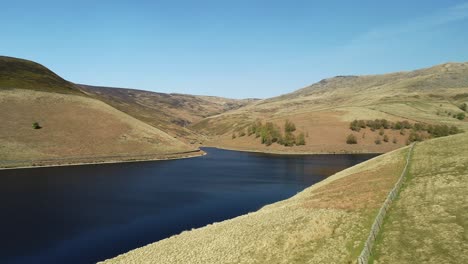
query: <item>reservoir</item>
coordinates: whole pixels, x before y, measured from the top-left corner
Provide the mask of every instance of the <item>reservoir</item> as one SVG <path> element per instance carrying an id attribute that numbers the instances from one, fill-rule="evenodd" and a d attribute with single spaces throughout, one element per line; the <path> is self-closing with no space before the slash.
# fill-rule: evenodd
<path id="1" fill-rule="evenodd" d="M 8 170 L 0 170 L 0 263 L 93 263 L 113 257 L 128 251 L 188 230 L 255 211 L 268 204 L 288 198 L 335 173 L 376 156 L 371 154 L 350 155 L 275 155 L 221 150 L 213 148 L 202 148 L 208 155 L 195 158 L 176 160 L 92 165 Z"/>

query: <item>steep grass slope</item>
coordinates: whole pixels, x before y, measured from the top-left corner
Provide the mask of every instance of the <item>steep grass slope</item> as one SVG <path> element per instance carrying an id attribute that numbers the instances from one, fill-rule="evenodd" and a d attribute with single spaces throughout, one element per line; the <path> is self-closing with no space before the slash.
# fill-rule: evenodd
<path id="1" fill-rule="evenodd" d="M 27 89 L 65 94 L 84 95 L 75 85 L 65 80 L 40 64 L 31 61 L 10 57 L 0 56 L 0 89 L 3 90 L 11 88 Z"/>
<path id="2" fill-rule="evenodd" d="M 238 100 L 211 96 L 200 96 L 180 94 L 169 94 L 130 89 L 89 86 L 90 85 L 79 85 L 80 89 L 89 95 L 103 101 L 116 108 L 132 116 L 166 132 L 174 136 L 181 137 L 190 142 L 194 142 L 199 136 L 191 130 L 187 128 L 190 124 L 197 122 L 206 117 L 215 115 L 242 107 L 255 101 L 255 99 Z"/>
<path id="3" fill-rule="evenodd" d="M 398 198 L 387 215 L 375 252 L 375 263 L 468 263 L 468 134 L 463 134 L 434 140 L 416 146 L 410 169 L 409 179 L 404 186 Z"/>
<path id="4" fill-rule="evenodd" d="M 122 160 L 133 159 L 139 155 L 157 155 L 189 151 L 195 149 L 165 133 L 110 106 L 98 100 L 90 98 L 77 89 L 75 85 L 62 79 L 46 68 L 35 63 L 23 60 L 1 57 L 0 66 L 0 166 L 14 166 L 29 165 L 45 159 L 53 159 L 49 163 L 80 162 L 84 158 L 89 162 L 108 160 L 105 156 L 112 156 L 112 160 Z M 37 121 L 42 129 L 34 129 L 32 124 Z"/>
<path id="5" fill-rule="evenodd" d="M 349 130 L 349 122 L 355 119 L 386 119 L 392 121 L 403 121 L 453 125 L 466 130 L 468 126 L 467 119 L 460 121 L 452 116 L 463 111 L 458 107 L 463 103 L 468 103 L 468 63 L 448 63 L 429 68 L 408 72 L 403 72 L 380 75 L 358 76 L 340 76 L 323 80 L 315 84 L 292 93 L 277 97 L 263 100 L 231 112 L 207 118 L 191 126 L 194 130 L 213 135 L 211 145 L 238 149 L 289 152 L 383 152 L 398 148 L 404 145 L 408 135 L 401 135 L 397 132 L 389 132 L 388 137 L 396 139 L 397 143 L 390 142 L 377 145 L 374 142 L 376 138 L 383 138 L 377 131 L 363 130 L 358 133 Z M 237 134 L 257 119 L 273 122 L 281 126 L 287 118 L 296 124 L 297 133 L 302 132 L 306 133 L 306 146 L 285 147 L 274 144 L 268 148 L 260 144 L 258 139 L 251 137 L 231 138 L 233 132 Z M 358 145 L 345 144 L 346 136 L 351 133 L 355 134 L 358 139 Z"/>

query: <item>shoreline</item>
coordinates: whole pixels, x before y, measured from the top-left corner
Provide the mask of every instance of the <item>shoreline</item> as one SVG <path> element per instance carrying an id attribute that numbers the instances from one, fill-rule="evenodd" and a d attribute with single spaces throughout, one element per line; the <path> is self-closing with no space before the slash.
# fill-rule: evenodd
<path id="1" fill-rule="evenodd" d="M 65 159 L 63 162 L 55 162 L 52 160 L 44 160 L 30 161 L 32 165 L 24 165 L 0 166 L 0 170 L 26 169 L 43 168 L 53 167 L 76 166 L 88 165 L 111 164 L 141 162 L 173 160 L 192 158 L 208 155 L 201 149 L 197 150 L 178 153 L 156 154 L 154 158 L 142 158 L 132 159 L 132 157 L 138 157 L 138 155 L 132 156 L 127 156 L 128 160 L 123 157 L 123 159 L 106 159 L 106 157 L 94 157 L 97 161 L 83 162 L 77 162 L 70 158 L 68 163 Z M 202 145 L 200 148 L 206 147 L 219 149 L 223 150 L 253 153 L 275 155 L 287 155 L 291 156 L 310 155 L 360 155 L 375 154 L 379 155 L 387 153 L 385 152 L 355 152 L 351 151 L 331 152 L 290 152 L 262 150 L 242 149 L 238 149 L 213 145 Z M 88 157 L 84 158 L 75 158 L 75 160 L 82 159 L 93 159 L 93 157 Z"/>
<path id="2" fill-rule="evenodd" d="M 74 162 L 72 157 L 69 163 L 65 161 L 61 163 L 53 163 L 41 165 L 36 165 L 35 162 L 48 162 L 43 160 L 31 161 L 33 165 L 24 165 L 17 166 L 13 165 L 9 167 L 0 166 L 0 170 L 28 169 L 56 167 L 75 166 L 93 165 L 108 164 L 128 163 L 141 162 L 160 161 L 169 160 L 173 160 L 193 158 L 205 156 L 207 153 L 200 149 L 193 151 L 178 153 L 174 153 L 155 155 L 155 158 L 141 159 L 131 159 L 132 156 L 128 156 L 129 159 L 121 159 L 123 160 L 111 159 L 105 160 L 105 157 L 96 157 L 97 161 L 91 162 Z M 89 157 L 90 160 L 94 157 Z M 188 155 L 192 153 L 195 155 Z M 98 160 L 101 158 L 102 160 Z"/>
<path id="3" fill-rule="evenodd" d="M 226 147 L 217 146 L 213 145 L 209 146 L 210 145 L 200 146 L 202 147 L 208 147 L 232 151 L 246 152 L 253 153 L 267 154 L 276 155 L 289 155 L 293 156 L 306 155 L 345 155 L 354 154 L 358 155 L 363 154 L 361 155 L 372 154 L 380 154 L 378 155 L 384 154 L 389 152 L 354 152 L 350 151 L 334 152 L 290 152 L 272 151 L 254 150 L 242 149 L 238 149 Z"/>

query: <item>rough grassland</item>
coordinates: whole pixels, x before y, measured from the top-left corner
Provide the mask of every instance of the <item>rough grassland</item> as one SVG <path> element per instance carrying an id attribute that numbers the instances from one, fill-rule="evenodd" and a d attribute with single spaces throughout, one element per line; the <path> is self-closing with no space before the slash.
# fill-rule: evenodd
<path id="1" fill-rule="evenodd" d="M 37 63 L 31 61 L 10 57 L 0 56 L 0 90 L 6 89 L 17 88 L 58 93 L 67 94 L 84 95 L 74 84 L 67 81 L 45 67 Z"/>
<path id="2" fill-rule="evenodd" d="M 397 201 L 393 204 L 391 209 L 387 215 L 381 235 L 376 247 L 376 254 L 374 263 L 468 263 L 468 134 L 462 134 L 417 144 L 410 170 L 410 178 L 404 186 Z"/>
<path id="3" fill-rule="evenodd" d="M 338 173 L 296 195 L 290 199 L 267 206 L 256 212 L 180 234 L 135 250 L 107 261 L 107 263 L 276 263 L 347 263 L 356 259 L 369 232 L 372 221 L 385 197 L 398 178 L 404 166 L 407 147 L 381 156 Z"/>
<path id="4" fill-rule="evenodd" d="M 206 118 L 190 126 L 190 128 L 210 136 L 204 144 L 233 149 L 267 152 L 327 153 L 386 152 L 403 147 L 410 133 L 403 135 L 391 130 L 384 132 L 391 140 L 378 145 L 374 144 L 377 138 L 382 139 L 377 131 L 363 130 L 356 132 L 349 130 L 349 122 L 355 119 L 385 119 L 395 121 L 421 122 L 434 125 L 438 124 L 453 125 L 468 132 L 468 119 L 458 120 L 452 116 L 463 111 L 458 107 L 463 103 L 468 103 L 468 63 L 448 63 L 416 71 L 364 76 L 339 76 L 323 80 L 312 85 L 288 94 L 258 101 L 233 111 Z M 247 136 L 232 138 L 233 133 L 237 134 L 257 119 L 272 122 L 282 126 L 286 119 L 296 123 L 297 133 L 304 132 L 306 146 L 283 147 L 277 144 L 266 146 L 252 136 Z M 346 136 L 352 133 L 358 138 L 358 144 L 346 145 Z M 394 137 L 397 143 L 392 143 Z"/>
<path id="5" fill-rule="evenodd" d="M 161 131 L 128 115 L 123 113 L 100 101 L 82 96 L 18 89 L 0 90 L 0 167 L 19 166 L 25 166 L 36 160 L 49 159 L 54 159 L 109 156 L 121 155 L 128 156 L 147 154 L 163 154 L 187 151 L 194 149 Z M 33 122 L 39 122 L 41 129 L 32 129 Z"/>

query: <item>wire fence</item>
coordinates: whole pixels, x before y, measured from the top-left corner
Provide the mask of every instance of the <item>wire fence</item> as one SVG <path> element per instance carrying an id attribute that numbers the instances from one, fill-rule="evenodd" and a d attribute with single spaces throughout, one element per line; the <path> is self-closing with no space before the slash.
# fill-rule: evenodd
<path id="1" fill-rule="evenodd" d="M 393 188 L 389 193 L 387 197 L 379 211 L 371 228 L 370 233 L 364 245 L 364 247 L 360 255 L 357 260 L 357 264 L 367 264 L 372 253 L 372 249 L 379 232 L 381 228 L 386 214 L 395 198 L 396 198 L 406 177 L 409 163 L 413 150 L 415 143 L 413 143 L 410 148 L 406 158 L 406 163 L 404 168 L 397 182 Z"/>

